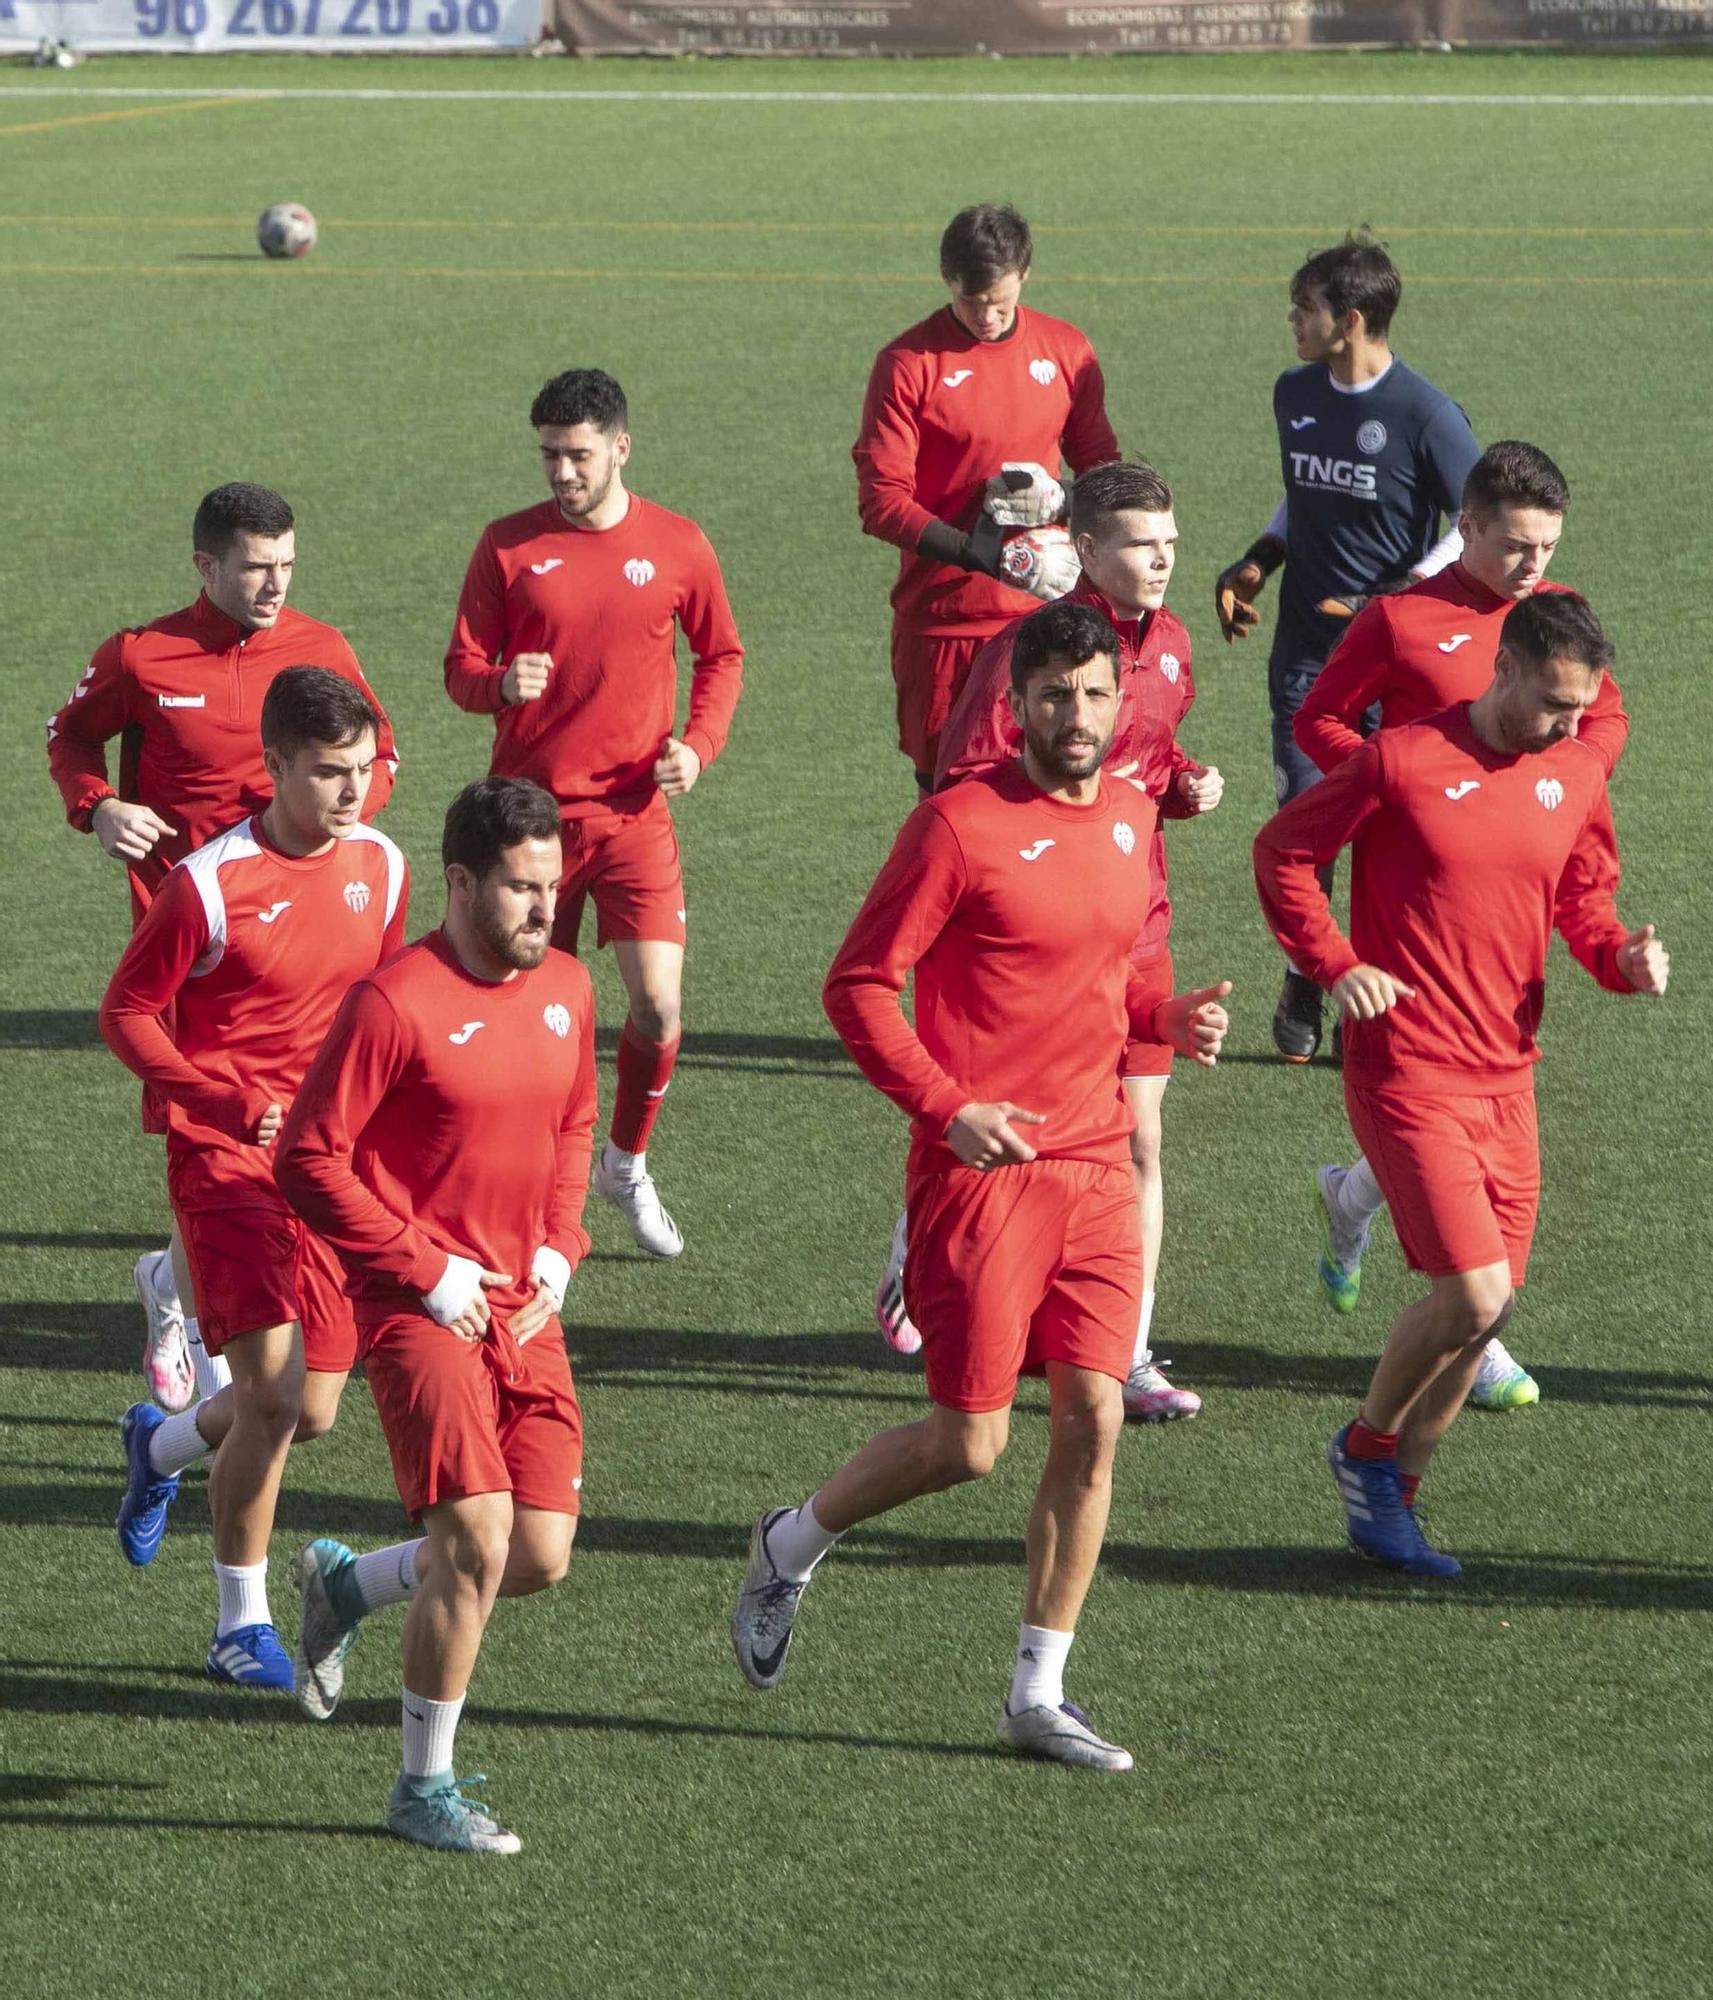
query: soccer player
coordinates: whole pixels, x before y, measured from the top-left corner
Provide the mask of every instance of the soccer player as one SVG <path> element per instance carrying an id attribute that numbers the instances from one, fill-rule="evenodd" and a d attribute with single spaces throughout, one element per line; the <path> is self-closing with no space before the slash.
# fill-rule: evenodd
<path id="1" fill-rule="evenodd" d="M 1178 534 L 1171 489 L 1148 464 L 1115 462 L 1085 471 L 1072 491 L 1070 523 L 1082 576 L 1063 602 L 1088 603 L 1109 619 L 1119 640 L 1119 702 L 1107 769 L 1141 786 L 1155 802 L 1160 820 L 1193 818 L 1216 808 L 1224 780 L 1216 768 L 1199 764 L 1178 744 L 1177 733 L 1195 698 L 1189 633 L 1163 602 L 1175 564 Z M 1140 1318 L 1123 1400 L 1126 1417 L 1152 1422 L 1195 1417 L 1201 1406 L 1199 1395 L 1169 1382 L 1149 1347 L 1164 1216 L 1160 1158 L 1162 1102 L 1174 1052 L 1168 1044 L 1148 1038 L 1127 1042 L 1120 1073 L 1135 1125 L 1130 1141 L 1141 1232 L 1143 1273 Z M 978 655 L 940 741 L 937 781 L 942 785 L 1011 759 L 1021 745 L 1009 702 L 1011 651 L 1021 620 L 994 637 Z M 1165 839 L 1157 825 L 1150 860 L 1156 899 L 1131 953 L 1159 1001 L 1174 992 Z M 876 1300 L 884 1331 L 889 1307 L 902 1315 L 902 1252 Z"/>
<path id="2" fill-rule="evenodd" d="M 453 1737 L 493 1602 L 553 1586 L 566 1572 L 579 1508 L 583 1429 L 558 1316 L 572 1272 L 589 1247 L 582 1225 L 596 1106 L 592 990 L 586 968 L 549 945 L 562 866 L 560 804 L 530 781 L 492 776 L 464 788 L 446 813 L 442 849 L 448 891 L 444 923 L 353 989 L 297 1096 L 281 1138 L 276 1174 L 290 1202 L 344 1259 L 360 1325 L 366 1372 L 389 1445 L 399 1496 L 422 1536 L 361 1557 L 325 1538 L 299 1552 L 304 1617 L 298 1655 L 299 1701 L 313 1717 L 331 1715 L 343 1685 L 343 1662 L 366 1612 L 408 1600 L 403 1632 L 402 1769 L 388 1804 L 390 1830 L 429 1847 L 514 1854 L 522 1844 L 461 1792 L 453 1770 Z"/>
<path id="3" fill-rule="evenodd" d="M 1456 1576 L 1459 1564 L 1427 1543 L 1413 1511 L 1416 1487 L 1472 1384 L 1484 1345 L 1507 1324 L 1526 1267 L 1539 1201 L 1539 1159 L 1532 1077 L 1548 947 L 1555 927 L 1580 963 L 1611 992 L 1663 994 L 1670 963 L 1651 925 L 1630 932 L 1616 914 L 1618 863 L 1602 758 L 1576 739 L 1612 657 L 1609 642 L 1585 601 L 1569 593 L 1529 595 L 1505 615 L 1492 684 L 1473 702 L 1381 734 L 1277 814 L 1257 835 L 1254 864 L 1264 910 L 1278 940 L 1342 1004 L 1349 1022 L 1343 1079 L 1350 1122 L 1382 1187 L 1409 1264 L 1428 1279 L 1429 1292 L 1396 1320 L 1357 1418 L 1335 1436 L 1328 1453 L 1355 1548 L 1411 1575 Z M 1340 934 L 1316 872 L 1348 844 L 1352 847 L 1351 934 Z"/>
<path id="4" fill-rule="evenodd" d="M 1466 479 L 1458 524 L 1462 553 L 1444 572 L 1405 591 L 1377 597 L 1358 613 L 1299 708 L 1293 724 L 1296 743 L 1326 772 L 1362 747 L 1364 719 L 1377 707 L 1380 728 L 1400 726 L 1481 695 L 1491 682 L 1503 622 L 1512 606 L 1539 591 L 1564 590 L 1544 576 L 1562 535 L 1570 495 L 1563 474 L 1546 453 L 1525 442 L 1506 439 L 1487 448 Z M 1360 1158 L 1352 1167 L 1322 1166 L 1316 1179 L 1328 1231 L 1319 1267 L 1322 1286 L 1336 1311 L 1354 1311 L 1371 1222 L 1385 1203 L 1371 1166 Z M 1496 1335 L 1485 1348 L 1470 1398 L 1473 1407 L 1503 1412 L 1538 1402 L 1539 1386 Z M 1629 727 L 1616 679 L 1608 669 L 1577 737 L 1600 757 L 1609 778 L 1624 747 Z"/>
<path id="5" fill-rule="evenodd" d="M 1289 323 L 1301 365 L 1278 377 L 1273 396 L 1285 494 L 1266 531 L 1216 582 L 1216 610 L 1226 641 L 1244 637 L 1260 616 L 1253 602 L 1271 572 L 1285 566 L 1268 669 L 1275 785 L 1281 805 L 1311 785 L 1320 773 L 1293 738 L 1292 720 L 1351 616 L 1371 594 L 1437 573 L 1458 553 L 1456 532 L 1440 534 L 1440 516 L 1453 517 L 1479 448 L 1461 407 L 1392 354 L 1389 331 L 1403 289 L 1397 268 L 1381 246 L 1359 233 L 1309 257 L 1291 279 Z M 1305 971 L 1289 964 L 1272 1025 L 1275 1045 L 1287 1062 L 1308 1062 L 1320 1046 L 1321 992 Z"/>
<path id="6" fill-rule="evenodd" d="M 924 1420 L 876 1435 L 802 1505 L 762 1513 L 730 1629 L 741 1671 L 759 1689 L 781 1679 L 800 1600 L 815 1565 L 850 1526 L 987 1472 L 1004 1448 L 1019 1373 L 1046 1371 L 1051 1405 L 1048 1455 L 1027 1531 L 1028 1585 L 1011 1689 L 999 1723 L 1000 1740 L 1015 1751 L 1109 1772 L 1131 1769 L 1130 1753 L 1100 1738 L 1064 1696 L 1064 1667 L 1105 1529 L 1114 1453 L 1140 1303 L 1141 1258 L 1119 1061 L 1127 1036 L 1163 1040 L 1211 1065 L 1224 1038 L 1226 985 L 1156 1002 L 1128 958 L 1154 897 L 1150 863 L 1155 805 L 1135 787 L 1102 773 L 1119 701 L 1116 633 L 1092 605 L 1053 603 L 1027 621 L 1012 647 L 1013 709 L 1024 739 L 1021 758 L 934 795 L 908 819 L 828 973 L 824 998 L 829 1017 L 862 1071 L 912 1118 L 906 1295 L 921 1336 L 931 1411 Z M 915 971 L 915 1030 L 897 1003 Z"/>
<path id="7" fill-rule="evenodd" d="M 1078 328 L 1023 306 L 1019 298 L 1032 266 L 1033 242 L 1027 222 L 1011 207 L 982 204 L 957 213 L 940 239 L 940 270 L 949 301 L 881 349 L 871 372 L 854 453 L 863 532 L 900 548 L 891 645 L 900 744 L 924 793 L 932 789 L 939 733 L 976 651 L 1001 628 L 1075 582 L 1075 566 L 1064 552 L 1022 568 L 1019 584 L 1001 580 L 1001 526 L 1034 526 L 1055 521 L 1065 499 L 1056 477 L 1062 457 L 1077 471 L 1120 456 L 1106 412 L 1103 376 L 1091 345 Z M 1023 484 L 1014 492 L 1006 479 L 1007 466 Z"/>
<path id="8" fill-rule="evenodd" d="M 165 877 L 114 973 L 99 1014 L 108 1045 L 168 1105 L 167 1180 L 206 1347 L 229 1360 L 231 1383 L 194 1407 L 165 1418 L 151 1402 L 131 1406 L 121 1425 L 130 1472 L 117 1523 L 122 1554 L 135 1565 L 155 1559 L 181 1470 L 215 1450 L 209 1486 L 219 1611 L 206 1669 L 213 1679 L 266 1688 L 291 1688 L 292 1663 L 279 1644 L 266 1593 L 268 1541 L 288 1447 L 330 1429 L 355 1351 L 355 1326 L 335 1258 L 289 1211 L 274 1182 L 271 1149 L 293 1095 L 349 987 L 402 943 L 409 883 L 402 853 L 360 819 L 377 760 L 378 713 L 361 688 L 327 669 L 298 666 L 275 677 L 263 701 L 260 727 L 273 797 L 262 812 L 204 843 Z"/>
<path id="9" fill-rule="evenodd" d="M 192 558 L 203 587 L 194 604 L 140 627 L 125 629 L 102 642 L 68 701 L 48 723 L 48 761 L 70 821 L 128 871 L 134 929 L 175 862 L 269 802 L 272 788 L 258 727 L 263 700 L 275 676 L 292 665 L 319 665 L 351 681 L 366 693 L 378 718 L 378 755 L 363 810 L 371 818 L 388 801 L 397 768 L 391 728 L 348 643 L 338 631 L 285 605 L 296 557 L 294 512 L 278 494 L 254 484 L 234 482 L 204 496 L 192 524 Z M 181 1303 L 188 1284 L 176 1238 L 172 1250 L 147 1253 L 136 1265 L 135 1280 L 148 1323 L 143 1369 L 155 1400 L 169 1410 L 183 1409 L 197 1390 L 210 1395 L 228 1380 L 228 1370 L 209 1357 Z M 165 1109 L 144 1091 L 144 1130 L 165 1132 Z M 117 785 L 109 777 L 106 744 L 121 739 Z"/>
<path id="10" fill-rule="evenodd" d="M 484 531 L 469 566 L 445 663 L 445 687 L 459 707 L 495 716 L 492 775 L 532 779 L 560 801 L 564 862 L 553 942 L 575 952 L 585 898 L 596 904 L 599 943 L 611 943 L 630 1006 L 617 1049 L 617 1079 L 611 1125 L 594 1177 L 595 1191 L 620 1207 L 639 1246 L 657 1258 L 679 1255 L 684 1238 L 659 1197 L 645 1154 L 679 1054 L 686 913 L 680 854 L 668 800 L 684 798 L 724 747 L 741 687 L 743 656 L 716 555 L 696 524 L 628 491 L 623 474 L 631 453 L 626 400 L 618 382 L 599 370 L 572 370 L 548 381 L 530 409 L 551 500 L 493 523 Z M 677 735 L 674 624 L 683 630 L 694 660 L 688 723 Z"/>

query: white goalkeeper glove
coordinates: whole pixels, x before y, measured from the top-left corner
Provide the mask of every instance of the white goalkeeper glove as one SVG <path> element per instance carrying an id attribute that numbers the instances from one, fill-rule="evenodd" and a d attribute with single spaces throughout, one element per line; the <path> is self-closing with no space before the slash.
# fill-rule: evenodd
<path id="1" fill-rule="evenodd" d="M 1005 462 L 1000 473 L 987 482 L 983 510 L 1003 527 L 1037 527 L 1057 522 L 1064 512 L 1066 500 L 1064 488 L 1043 466 L 1032 462 Z"/>
<path id="2" fill-rule="evenodd" d="M 1069 535 L 1062 530 L 1044 530 L 1019 536 L 1006 543 L 999 558 L 1001 579 L 1041 601 L 1047 603 L 1063 596 L 1077 584 L 1082 569 Z"/>

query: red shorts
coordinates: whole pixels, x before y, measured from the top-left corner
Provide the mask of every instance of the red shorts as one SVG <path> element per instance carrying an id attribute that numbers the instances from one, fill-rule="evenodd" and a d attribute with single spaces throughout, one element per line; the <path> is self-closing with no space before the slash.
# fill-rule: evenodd
<path id="1" fill-rule="evenodd" d="M 900 748 L 917 770 L 931 781 L 936 767 L 939 736 L 975 657 L 993 634 L 990 630 L 971 635 L 921 634 L 894 624 L 890 657 L 895 685 Z"/>
<path id="2" fill-rule="evenodd" d="M 1346 1079 L 1345 1096 L 1350 1125 L 1387 1199 L 1397 1237 L 1411 1268 L 1433 1278 L 1508 1261 L 1514 1286 L 1523 1283 L 1538 1211 L 1540 1184 L 1538 1132 L 1533 1088 L 1497 1096 L 1428 1095 L 1393 1087 L 1361 1087 Z"/>
<path id="3" fill-rule="evenodd" d="M 389 1448 L 400 1499 L 413 1520 L 442 1500 L 508 1490 L 519 1505 L 568 1516 L 579 1513 L 582 1460 L 582 1423 L 561 1328 L 551 1325 L 520 1348 L 490 1338 L 468 1343 L 420 1313 L 395 1313 L 362 1329 L 366 1373 Z"/>
<path id="4" fill-rule="evenodd" d="M 962 1167 L 906 1176 L 907 1242 L 904 1289 L 908 1311 L 922 1335 L 925 1378 L 934 1403 L 976 1413 L 1011 1404 L 1020 1373 L 1040 1373 L 1053 1360 L 1124 1379 L 1131 1365 L 1141 1301 L 1141 1246 L 1131 1165 L 1049 1159 L 982 1172 Z"/>
<path id="5" fill-rule="evenodd" d="M 616 940 L 656 940 L 684 944 L 686 937 L 685 901 L 679 845 L 666 797 L 656 791 L 641 806 L 602 806 L 562 821 L 564 868 L 552 938 L 556 947 L 575 953 L 585 901 L 593 899 L 597 914 L 597 946 Z"/>
<path id="6" fill-rule="evenodd" d="M 1127 1040 L 1120 1072 L 1121 1078 L 1165 1077 L 1170 1075 L 1174 1054 L 1171 1044 L 1148 1038 Z M 1174 966 L 1170 951 L 1154 946 L 1144 958 L 1133 952 L 1131 961 L 1145 981 L 1144 1006 L 1152 1007 L 1173 996 L 1174 989 Z"/>
<path id="7" fill-rule="evenodd" d="M 294 1321 L 301 1323 L 306 1367 L 317 1372 L 348 1373 L 356 1357 L 357 1339 L 352 1307 L 344 1291 L 345 1276 L 335 1253 L 277 1198 L 270 1200 L 259 1190 L 216 1207 L 174 1207 L 193 1282 L 200 1335 L 209 1353 L 218 1354 L 229 1341 L 248 1333 Z"/>

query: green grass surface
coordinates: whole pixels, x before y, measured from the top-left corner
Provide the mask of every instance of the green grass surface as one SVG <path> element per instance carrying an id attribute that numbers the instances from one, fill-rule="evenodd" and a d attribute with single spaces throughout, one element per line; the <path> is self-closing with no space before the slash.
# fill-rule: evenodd
<path id="1" fill-rule="evenodd" d="M 1654 93 L 1713 88 L 1697 59 L 1317 57 L 1215 63 L 764 66 L 105 61 L 72 86 L 559 88 L 561 104 L 243 101 L 194 110 L 47 95 L 21 70 L 0 94 L 0 565 L 6 656 L 0 1405 L 0 1959 L 18 1996 L 938 1994 L 1682 1994 L 1708 1991 L 1708 1259 L 1707 750 L 1713 725 L 1704 576 L 1710 123 L 1700 107 L 693 105 L 575 101 L 589 88 Z M 487 728 L 445 701 L 438 666 L 464 561 L 483 521 L 536 497 L 528 399 L 552 370 L 609 365 L 631 394 L 637 489 L 704 522 L 724 561 L 751 668 L 730 750 L 681 811 L 692 919 L 686 1056 L 653 1152 L 691 1248 L 676 1267 L 644 1263 L 603 1208 L 569 1310 L 589 1433 L 585 1523 L 567 1586 L 496 1614 L 459 1748 L 527 1844 L 514 1864 L 473 1866 L 408 1851 L 376 1831 L 396 1756 L 396 1613 L 372 1621 L 334 1726 L 200 1679 L 212 1601 L 206 1509 L 192 1481 L 153 1569 L 126 1571 L 113 1545 L 118 1413 L 137 1391 L 130 1263 L 165 1232 L 160 1160 L 91 1013 L 125 930 L 118 870 L 61 823 L 38 732 L 103 634 L 187 600 L 193 502 L 232 476 L 276 484 L 300 513 L 299 606 L 346 628 L 397 721 L 406 769 L 387 823 L 417 862 L 419 925 L 438 915 L 432 855 L 445 800 L 485 764 Z M 993 1479 L 854 1534 L 817 1580 L 787 1684 L 762 1698 L 739 1681 L 722 1632 L 754 1512 L 800 1495 L 870 1430 L 920 1410 L 919 1378 L 873 1335 L 867 1303 L 897 1201 L 903 1125 L 844 1062 L 818 1010 L 819 978 L 910 797 L 889 733 L 885 593 L 893 558 L 857 534 L 847 452 L 873 351 L 933 304 L 936 231 L 963 201 L 1020 202 L 1041 242 L 1032 299 L 1083 324 L 1104 357 L 1118 432 L 1174 480 L 1185 541 L 1172 600 L 1192 626 L 1201 694 L 1184 739 L 1229 778 L 1217 817 L 1172 831 L 1179 966 L 1237 981 L 1230 1061 L 1167 1096 L 1168 1232 L 1157 1343 L 1208 1402 L 1196 1425 L 1124 1439 L 1109 1551 L 1072 1660 L 1072 1689 L 1140 1760 L 1121 1782 L 1014 1765 L 990 1747 L 1019 1605 L 1019 1533 L 1042 1449 L 1038 1388 Z M 1278 492 L 1267 390 L 1286 362 L 1284 280 L 1301 255 L 1360 218 L 1383 230 L 1407 275 L 1398 349 L 1465 402 L 1478 433 L 1547 444 L 1576 491 L 1558 572 L 1588 591 L 1614 631 L 1635 734 L 1615 785 L 1630 913 L 1659 921 L 1677 960 L 1666 1006 L 1616 1003 L 1556 954 L 1541 1081 L 1548 1188 L 1531 1281 L 1510 1342 L 1544 1385 L 1538 1411 L 1459 1425 L 1431 1482 L 1436 1532 L 1468 1565 L 1455 1588 L 1400 1586 L 1345 1556 L 1320 1452 L 1412 1284 L 1386 1236 L 1349 1323 L 1315 1295 L 1307 1174 L 1349 1148 L 1334 1072 L 1285 1072 L 1269 1056 L 1276 964 L 1249 886 L 1247 840 L 1271 804 L 1262 640 L 1227 653 L 1207 612 L 1212 574 L 1258 531 Z M 289 1552 L 316 1531 L 374 1546 L 402 1527 L 372 1406 L 355 1387 L 334 1435 L 292 1460 L 273 1555 L 283 1625 Z M 302 268 L 254 256 L 253 216 L 283 196 L 316 209 L 324 241 Z"/>

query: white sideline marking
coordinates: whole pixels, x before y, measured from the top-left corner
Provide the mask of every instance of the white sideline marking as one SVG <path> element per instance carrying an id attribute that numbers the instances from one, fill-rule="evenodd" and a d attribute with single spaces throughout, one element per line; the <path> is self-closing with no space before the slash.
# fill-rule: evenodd
<path id="1" fill-rule="evenodd" d="M 176 98 L 208 96 L 213 89 L 232 99 L 393 102 L 803 104 L 897 104 L 1049 106 L 1133 106 L 1157 109 L 1178 106 L 1308 107 L 1345 105 L 1405 108 L 1706 108 L 1713 105 L 1713 93 L 1571 93 L 1189 92 L 986 92 L 644 89 L 564 89 L 258 88 L 37 85 L 0 85 L 0 97 Z"/>

